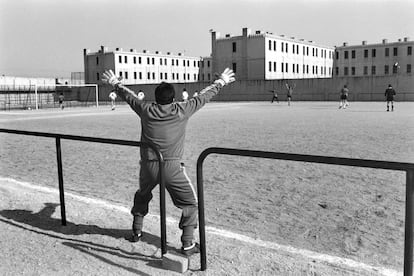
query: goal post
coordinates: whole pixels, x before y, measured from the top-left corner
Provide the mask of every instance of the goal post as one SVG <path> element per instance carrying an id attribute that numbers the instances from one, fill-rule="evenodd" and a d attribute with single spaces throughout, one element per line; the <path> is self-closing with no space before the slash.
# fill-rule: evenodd
<path id="1" fill-rule="evenodd" d="M 64 89 L 62 88 L 66 88 L 72 91 L 73 88 L 75 88 L 90 87 L 94 89 L 95 99 L 95 106 L 99 108 L 99 92 L 98 85 L 96 84 L 55 84 L 51 85 L 48 85 L 46 89 L 46 90 L 59 92 L 59 88 Z M 38 94 L 40 89 L 44 88 L 44 85 L 36 85 L 35 83 L 35 95 L 36 101 L 35 105 L 37 110 L 39 107 Z"/>

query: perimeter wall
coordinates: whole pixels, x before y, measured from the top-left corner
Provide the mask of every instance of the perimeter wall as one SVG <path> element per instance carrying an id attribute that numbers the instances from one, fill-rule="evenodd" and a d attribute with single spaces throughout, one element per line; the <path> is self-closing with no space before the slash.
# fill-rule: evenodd
<path id="1" fill-rule="evenodd" d="M 297 101 L 338 101 L 341 88 L 346 84 L 350 92 L 349 97 L 349 101 L 385 101 L 384 93 L 388 85 L 391 84 L 397 92 L 396 101 L 414 101 L 414 78 L 411 74 L 405 76 L 389 76 L 341 78 L 323 79 L 263 80 L 237 81 L 231 85 L 224 88 L 213 100 L 216 101 L 269 101 L 272 97 L 270 90 L 274 89 L 278 92 L 279 100 L 286 100 L 286 92 L 285 83 L 287 82 L 296 84 L 292 100 Z M 177 98 L 181 100 L 181 93 L 184 87 L 185 87 L 191 97 L 196 90 L 199 91 L 209 84 L 208 82 L 199 82 L 195 83 L 178 83 L 174 84 L 176 91 Z M 134 91 L 144 90 L 147 100 L 154 100 L 154 91 L 157 85 L 154 84 L 150 85 L 132 85 L 128 87 Z M 99 86 L 100 101 L 105 101 L 111 90 L 109 86 Z"/>

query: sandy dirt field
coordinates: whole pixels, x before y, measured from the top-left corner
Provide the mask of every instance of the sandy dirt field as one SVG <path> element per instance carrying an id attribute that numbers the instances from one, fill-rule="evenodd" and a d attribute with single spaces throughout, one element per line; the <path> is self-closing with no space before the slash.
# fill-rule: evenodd
<path id="1" fill-rule="evenodd" d="M 403 263 L 405 176 L 402 172 L 264 159 L 213 155 L 205 161 L 204 184 L 207 225 L 258 240 L 348 259 L 371 266 L 401 271 Z M 194 182 L 197 156 L 206 148 L 215 146 L 270 151 L 407 162 L 414 162 L 414 124 L 413 103 L 396 103 L 396 112 L 385 112 L 385 103 L 351 103 L 350 109 L 340 110 L 335 102 L 295 102 L 289 107 L 285 104 L 250 102 L 246 103 L 211 103 L 193 117 L 188 124 L 184 161 Z M 138 186 L 139 150 L 128 147 L 69 141 L 62 141 L 65 190 L 74 194 L 100 199 L 129 208 L 134 193 Z M 107 108 L 9 112 L 0 114 L 0 127 L 6 128 L 133 140 L 139 140 L 139 119 L 125 105 L 112 112 Z M 0 176 L 47 187 L 57 188 L 56 156 L 54 141 L 49 138 L 29 137 L 10 134 L 0 134 L 1 144 L 0 156 L 1 160 Z M 167 214 L 177 220 L 180 212 L 167 200 Z M 158 214 L 158 191 L 156 188 L 151 209 L 151 214 Z M 313 271 L 304 269 L 306 275 L 323 275 L 324 269 Z M 266 266 L 280 266 L 278 259 L 270 258 Z M 276 269 L 261 274 L 285 275 Z M 360 275 L 353 272 L 343 271 L 336 275 Z M 244 274 L 235 270 L 223 274 L 234 275 Z M 212 258 L 224 258 L 226 250 Z M 120 229 L 128 229 L 130 222 L 125 218 L 126 224 Z M 224 261 L 223 268 L 232 265 Z"/>

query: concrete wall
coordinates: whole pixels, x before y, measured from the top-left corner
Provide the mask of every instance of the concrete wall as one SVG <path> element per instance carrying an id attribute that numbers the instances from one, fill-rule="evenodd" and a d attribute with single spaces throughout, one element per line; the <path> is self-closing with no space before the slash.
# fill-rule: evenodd
<path id="1" fill-rule="evenodd" d="M 338 101 L 341 88 L 346 84 L 350 90 L 349 97 L 350 101 L 385 101 L 384 93 L 389 83 L 393 86 L 397 91 L 396 101 L 414 101 L 414 78 L 410 76 L 388 77 L 383 77 L 366 77 L 323 79 L 313 79 L 289 80 L 289 83 L 295 83 L 296 87 L 293 94 L 293 101 Z M 237 81 L 231 85 L 224 88 L 213 100 L 216 101 L 270 101 L 272 96 L 269 90 L 276 89 L 280 100 L 286 100 L 286 91 L 285 84 L 287 80 L 271 80 L 267 81 L 261 80 L 253 80 L 249 81 Z M 176 91 L 177 98 L 181 99 L 181 91 L 185 87 L 191 97 L 195 90 L 200 91 L 210 83 L 206 82 L 199 82 L 197 83 L 180 83 L 174 84 Z M 142 90 L 145 92 L 147 100 L 154 100 L 154 91 L 157 85 L 136 85 L 127 87 L 135 91 Z M 106 100 L 111 90 L 109 86 L 99 86 L 100 100 Z"/>

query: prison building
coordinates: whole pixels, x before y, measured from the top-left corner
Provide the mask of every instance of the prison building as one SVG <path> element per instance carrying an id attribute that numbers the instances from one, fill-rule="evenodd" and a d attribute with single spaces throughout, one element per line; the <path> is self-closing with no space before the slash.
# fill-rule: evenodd
<path id="1" fill-rule="evenodd" d="M 414 41 L 410 41 L 408 37 L 403 38 L 405 39 L 400 39 L 396 42 L 390 42 L 386 39 L 382 39 L 382 43 L 370 44 L 363 40 L 361 45 L 349 45 L 345 41 L 341 47 L 336 47 L 335 51 L 334 68 L 334 77 L 350 77 L 373 76 L 388 76 L 406 74 L 412 74 L 412 67 L 414 60 L 412 51 L 413 49 Z"/>
<path id="2" fill-rule="evenodd" d="M 298 39 L 281 35 L 274 35 L 273 33 L 258 31 L 253 32 L 248 28 L 242 28 L 242 36 L 234 36 L 227 34 L 222 38 L 219 32 L 211 30 L 212 58 L 213 72 L 220 72 L 227 67 L 232 68 L 236 73 L 239 80 L 266 80 L 289 79 L 326 78 L 332 78 L 334 47 L 325 46 L 303 39 Z"/>
<path id="3" fill-rule="evenodd" d="M 145 50 L 138 52 L 134 49 L 126 51 L 121 48 L 117 48 L 113 51 L 109 51 L 108 47 L 102 46 L 98 52 L 92 52 L 88 49 L 84 49 L 84 61 L 85 83 L 102 83 L 101 77 L 103 72 L 110 69 L 114 71 L 115 74 L 123 79 L 123 83 L 127 85 L 140 84 L 153 84 L 163 82 L 177 83 L 196 82 L 200 79 L 199 72 L 201 57 L 196 57 L 184 56 L 179 52 L 177 56 L 169 52 L 164 54 L 159 51 L 152 52 Z"/>

